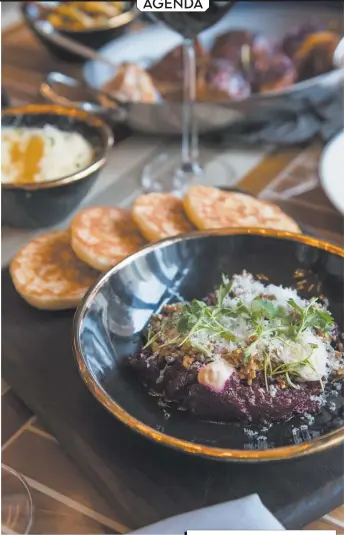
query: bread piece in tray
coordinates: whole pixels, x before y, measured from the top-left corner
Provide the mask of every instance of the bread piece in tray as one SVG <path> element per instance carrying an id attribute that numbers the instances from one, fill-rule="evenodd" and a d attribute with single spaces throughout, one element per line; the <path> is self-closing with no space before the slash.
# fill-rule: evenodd
<path id="1" fill-rule="evenodd" d="M 133 219 L 129 210 L 116 207 L 104 206 L 94 206 L 80 211 L 74 218 L 71 224 L 71 245 L 76 255 L 87 264 L 100 271 L 105 271 L 109 269 L 126 257 L 140 249 L 146 242 L 140 233 Z"/>
<path id="2" fill-rule="evenodd" d="M 54 310 L 76 308 L 88 289 L 96 280 L 99 273 L 78 259 L 71 247 L 69 231 L 54 231 L 42 235 L 32 240 L 15 256 L 10 265 L 10 272 L 14 286 L 18 292 L 30 305 L 41 309 Z"/>
<path id="3" fill-rule="evenodd" d="M 223 191 L 213 187 L 201 186 L 196 185 L 190 187 L 183 200 L 184 209 L 191 222 L 199 229 L 213 229 L 243 227 L 256 227 L 274 229 L 297 233 L 301 232 L 299 227 L 296 222 L 282 211 L 278 206 L 241 193 Z"/>
<path id="4" fill-rule="evenodd" d="M 139 196 L 133 205 L 132 212 L 133 218 L 140 230 L 147 240 L 152 242 L 187 232 L 195 229 L 191 222 L 187 218 L 181 200 L 171 194 L 165 193 L 152 193 Z"/>

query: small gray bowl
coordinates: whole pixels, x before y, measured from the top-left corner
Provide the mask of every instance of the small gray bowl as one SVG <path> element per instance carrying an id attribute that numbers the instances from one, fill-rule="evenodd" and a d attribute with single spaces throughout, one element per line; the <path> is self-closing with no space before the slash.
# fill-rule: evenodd
<path id="1" fill-rule="evenodd" d="M 80 203 L 96 180 L 100 170 L 105 164 L 107 151 L 114 141 L 112 133 L 108 126 L 96 117 L 83 111 L 51 105 L 30 105 L 25 107 L 9 108 L 3 111 L 1 121 L 2 127 L 10 126 L 15 127 L 42 127 L 47 124 L 52 125 L 64 131 L 80 133 L 93 146 L 93 158 L 91 164 L 86 168 L 76 172 L 71 175 L 44 182 L 23 184 L 7 183 L 1 183 L 1 196 L 2 224 L 17 228 L 27 228 L 32 229 L 52 226 L 64 220 Z"/>
<path id="2" fill-rule="evenodd" d="M 80 30 L 74 30 L 59 28 L 57 30 L 61 35 L 73 39 L 78 43 L 89 47 L 95 50 L 97 50 L 111 41 L 122 36 L 136 19 L 140 13 L 136 8 L 136 6 L 130 2 L 126 2 L 126 9 L 120 14 L 114 17 L 110 18 L 107 24 L 90 29 Z M 40 17 L 40 5 L 49 7 L 50 2 L 33 2 L 27 1 L 22 3 L 21 10 L 24 18 L 27 24 L 34 34 L 51 53 L 61 60 L 69 62 L 76 62 L 80 63 L 86 61 L 84 58 L 60 46 L 54 42 L 49 38 L 49 34 L 39 31 L 37 25 L 37 21 Z"/>

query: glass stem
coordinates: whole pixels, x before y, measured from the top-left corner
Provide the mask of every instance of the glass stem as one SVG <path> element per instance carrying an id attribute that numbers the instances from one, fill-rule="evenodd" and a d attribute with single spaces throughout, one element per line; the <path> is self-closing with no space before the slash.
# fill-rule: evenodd
<path id="1" fill-rule="evenodd" d="M 185 38 L 183 45 L 184 71 L 184 91 L 182 131 L 182 166 L 185 171 L 193 171 L 193 164 L 198 155 L 198 137 L 194 117 L 194 106 L 196 98 L 196 65 L 195 44 L 195 40 L 190 38 Z"/>

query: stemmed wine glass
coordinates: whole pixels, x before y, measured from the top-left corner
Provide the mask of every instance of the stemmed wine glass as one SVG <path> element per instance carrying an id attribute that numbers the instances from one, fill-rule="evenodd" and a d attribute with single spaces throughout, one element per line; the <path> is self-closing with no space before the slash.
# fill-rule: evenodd
<path id="1" fill-rule="evenodd" d="M 28 486 L 25 480 L 21 475 L 11 468 L 2 464 L 1 467 L 1 533 L 6 534 L 29 534 L 32 525 L 33 515 L 33 508 L 32 497 Z"/>
<path id="2" fill-rule="evenodd" d="M 171 169 L 168 165 L 169 156 L 164 153 L 160 154 L 144 167 L 142 177 L 142 184 L 145 191 L 162 191 L 180 194 L 203 173 L 199 160 L 197 126 L 195 121 L 194 106 L 196 98 L 196 64 L 195 41 L 198 34 L 218 22 L 231 8 L 235 1 L 213 1 L 206 12 L 167 12 L 161 11 L 150 13 L 151 17 L 162 22 L 169 27 L 183 36 L 184 89 L 182 113 L 182 136 L 181 159 L 180 163 Z"/>

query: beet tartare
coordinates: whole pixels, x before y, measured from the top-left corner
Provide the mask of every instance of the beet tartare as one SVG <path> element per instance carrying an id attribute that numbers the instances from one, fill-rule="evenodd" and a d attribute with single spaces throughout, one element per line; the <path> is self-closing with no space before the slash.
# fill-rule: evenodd
<path id="1" fill-rule="evenodd" d="M 270 422 L 288 419 L 294 415 L 314 414 L 320 411 L 325 401 L 324 391 L 329 383 L 344 377 L 344 356 L 342 336 L 325 304 L 318 299 L 302 299 L 294 289 L 264 283 L 245 272 L 230 279 L 224 275 L 221 286 L 203 301 L 196 300 L 164 306 L 161 313 L 153 315 L 147 332 L 145 345 L 136 355 L 129 357 L 129 362 L 147 388 L 166 403 L 175 405 L 179 410 L 185 410 L 198 417 L 216 421 L 227 421 L 239 420 L 255 422 Z"/>

